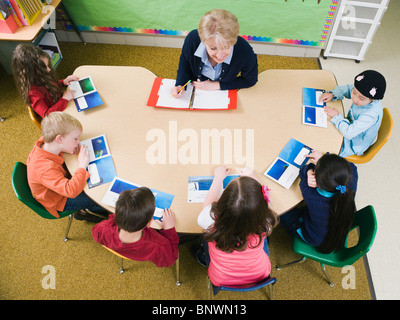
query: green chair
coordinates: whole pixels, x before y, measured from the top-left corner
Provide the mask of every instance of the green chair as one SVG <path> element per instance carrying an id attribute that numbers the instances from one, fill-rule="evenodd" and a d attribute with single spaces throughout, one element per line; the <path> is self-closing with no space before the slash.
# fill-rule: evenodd
<path id="1" fill-rule="evenodd" d="M 20 162 L 16 162 L 12 175 L 12 185 L 15 193 L 18 199 L 27 206 L 43 218 L 48 219 L 58 219 L 66 217 L 70 217 L 69 218 L 63 241 L 68 241 L 68 234 L 72 221 L 73 214 L 77 211 L 65 211 L 59 213 L 60 217 L 61 218 L 57 218 L 49 213 L 40 203 L 36 201 L 31 192 L 27 179 L 27 168 L 25 164 Z"/>
<path id="2" fill-rule="evenodd" d="M 347 240 L 344 247 L 338 251 L 325 254 L 318 252 L 316 247 L 311 246 L 296 236 L 293 243 L 293 251 L 302 256 L 302 258 L 284 265 L 277 265 L 276 268 L 278 270 L 296 263 L 304 262 L 308 258 L 316 261 L 320 263 L 330 286 L 333 287 L 334 285 L 329 276 L 324 265 L 329 265 L 335 267 L 343 267 L 354 263 L 368 252 L 374 241 L 377 229 L 377 223 L 374 208 L 369 205 L 360 210 L 355 213 L 353 224 L 350 232 L 356 228 L 359 228 L 359 236 L 357 244 L 351 247 L 347 247 Z"/>

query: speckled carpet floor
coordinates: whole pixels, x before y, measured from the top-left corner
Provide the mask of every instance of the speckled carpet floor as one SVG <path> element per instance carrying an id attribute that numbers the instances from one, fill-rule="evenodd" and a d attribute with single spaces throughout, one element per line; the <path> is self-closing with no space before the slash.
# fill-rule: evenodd
<path id="1" fill-rule="evenodd" d="M 54 221 L 44 220 L 17 200 L 11 186 L 11 174 L 15 161 L 24 162 L 40 133 L 30 119 L 24 104 L 16 91 L 12 77 L 7 75 L 0 67 L 0 116 L 7 119 L 0 124 L 1 203 L 0 234 L 0 300 L 95 300 L 99 299 L 110 300 L 199 300 L 207 298 L 207 270 L 196 262 L 190 255 L 190 247 L 196 240 L 183 244 L 180 248 L 181 287 L 175 286 L 175 266 L 168 268 L 158 268 L 148 262 L 125 261 L 126 270 L 124 274 L 118 274 L 118 259 L 91 239 L 91 229 L 94 224 L 74 220 L 69 235 L 70 239 L 67 243 L 62 241 L 67 220 L 63 219 Z M 346 276 L 340 268 L 326 267 L 336 285 L 331 288 L 326 281 L 319 264 L 312 260 L 277 272 L 274 267 L 271 274 L 277 278 L 274 298 L 278 300 L 370 300 L 371 296 L 363 260 L 354 263 L 356 280 L 354 289 L 346 289 Z M 64 57 L 57 71 L 59 79 L 69 75 L 80 65 L 118 65 L 141 66 L 147 68 L 160 77 L 175 78 L 180 49 L 72 43 L 59 43 Z M 259 72 L 269 69 L 319 69 L 318 59 L 268 56 L 258 55 Z M 270 256 L 273 268 L 277 263 L 284 263 L 300 258 L 290 250 L 292 241 L 281 228 L 277 226 L 270 238 Z M 249 293 L 220 292 L 214 300 L 257 300 L 267 298 L 267 291 L 260 290 Z M 47 265 L 55 272 L 54 288 L 47 288 L 49 271 Z"/>

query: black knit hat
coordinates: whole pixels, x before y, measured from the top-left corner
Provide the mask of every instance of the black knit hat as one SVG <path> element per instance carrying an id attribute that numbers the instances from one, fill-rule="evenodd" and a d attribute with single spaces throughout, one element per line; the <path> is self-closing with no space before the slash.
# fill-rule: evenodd
<path id="1" fill-rule="evenodd" d="M 366 70 L 361 73 L 355 77 L 354 81 L 354 85 L 359 92 L 366 97 L 372 99 L 383 99 L 386 88 L 386 83 L 385 79 L 382 74 L 376 71 L 372 70 Z"/>

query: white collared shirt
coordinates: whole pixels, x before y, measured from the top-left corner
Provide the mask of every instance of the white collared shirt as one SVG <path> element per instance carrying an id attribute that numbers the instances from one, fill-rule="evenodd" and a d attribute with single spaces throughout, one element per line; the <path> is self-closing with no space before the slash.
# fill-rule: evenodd
<path id="1" fill-rule="evenodd" d="M 194 54 L 195 56 L 200 57 L 202 62 L 203 62 L 202 75 L 203 75 L 213 81 L 215 81 L 220 77 L 222 69 L 222 63 L 217 64 L 214 68 L 212 66 L 208 58 L 207 50 L 205 45 L 201 41 L 197 49 Z M 229 56 L 225 59 L 223 63 L 230 64 L 233 54 L 233 47 L 232 50 Z"/>

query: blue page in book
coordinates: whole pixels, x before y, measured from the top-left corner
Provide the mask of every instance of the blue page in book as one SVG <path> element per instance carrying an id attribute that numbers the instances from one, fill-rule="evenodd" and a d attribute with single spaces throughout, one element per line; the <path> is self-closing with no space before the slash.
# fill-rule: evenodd
<path id="1" fill-rule="evenodd" d="M 85 95 L 81 97 L 74 99 L 78 112 L 80 112 L 89 109 L 99 106 L 103 104 L 103 102 L 98 92 L 97 91 L 90 94 Z"/>
<path id="2" fill-rule="evenodd" d="M 189 176 L 188 181 L 188 202 L 193 203 L 200 203 L 204 202 L 204 201 L 213 181 L 214 176 Z M 222 189 L 224 190 L 231 181 L 240 176 L 238 175 L 229 175 L 224 179 Z"/>
<path id="3" fill-rule="evenodd" d="M 90 162 L 88 166 L 88 172 L 90 173 L 90 177 L 87 182 L 89 188 L 92 188 L 101 185 L 105 183 L 110 182 L 116 177 L 116 170 L 111 156 L 105 156 Z"/>
<path id="4" fill-rule="evenodd" d="M 135 189 L 141 187 L 141 186 L 119 178 L 115 177 L 102 201 L 102 202 L 111 206 L 115 207 L 116 203 L 121 192 L 128 190 Z M 174 199 L 174 195 L 170 194 L 150 188 L 149 189 L 153 192 L 155 199 L 155 203 L 156 207 L 153 218 L 154 219 L 162 220 L 162 216 L 164 209 L 168 209 L 171 207 L 173 199 Z"/>
<path id="5" fill-rule="evenodd" d="M 303 93 L 303 118 L 302 120 L 303 124 L 308 125 L 322 127 L 327 128 L 327 115 L 323 108 L 327 104 L 324 102 L 320 102 L 321 95 L 325 92 L 325 90 L 319 89 L 309 88 L 303 87 L 302 91 Z"/>
<path id="6" fill-rule="evenodd" d="M 312 152 L 311 148 L 296 140 L 291 138 L 269 168 L 263 174 L 281 185 L 287 189 L 289 189 L 299 174 L 300 167 L 305 164 L 309 159 L 305 156 Z"/>

